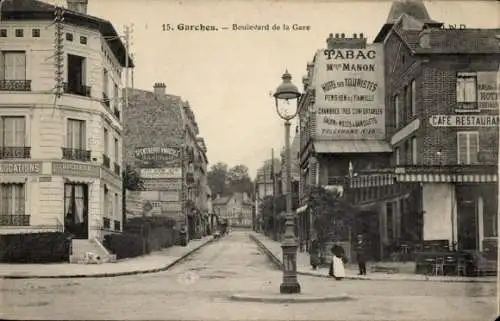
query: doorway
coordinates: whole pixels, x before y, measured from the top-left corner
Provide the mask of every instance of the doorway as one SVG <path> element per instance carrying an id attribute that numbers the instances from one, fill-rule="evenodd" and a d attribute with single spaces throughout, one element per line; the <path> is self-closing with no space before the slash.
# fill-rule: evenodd
<path id="1" fill-rule="evenodd" d="M 64 186 L 64 212 L 65 218 L 64 223 L 65 231 L 71 233 L 77 239 L 88 239 L 88 184 L 65 183 Z"/>
<path id="2" fill-rule="evenodd" d="M 368 243 L 369 253 L 367 253 L 369 260 L 380 261 L 380 244 L 379 221 L 379 217 L 378 212 L 374 211 L 362 211 L 357 213 L 353 231 L 354 235 L 353 240 L 354 240 L 357 234 L 362 234 L 366 242 Z"/>
<path id="3" fill-rule="evenodd" d="M 458 248 L 462 250 L 475 250 L 479 249 L 478 228 L 478 206 L 477 197 L 472 186 L 461 186 L 456 188 L 457 208 L 457 212 Z"/>

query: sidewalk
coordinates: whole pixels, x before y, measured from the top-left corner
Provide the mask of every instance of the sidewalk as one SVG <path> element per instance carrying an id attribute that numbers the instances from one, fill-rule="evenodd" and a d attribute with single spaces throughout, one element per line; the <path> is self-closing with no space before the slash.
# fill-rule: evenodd
<path id="1" fill-rule="evenodd" d="M 165 271 L 180 261 L 196 251 L 205 245 L 213 242 L 213 236 L 207 236 L 200 239 L 190 241 L 187 246 L 174 246 L 139 257 L 119 260 L 113 263 L 91 264 L 74 264 L 66 263 L 44 264 L 14 264 L 0 263 L 0 278 L 53 278 L 108 277 Z"/>
<path id="2" fill-rule="evenodd" d="M 457 282 L 461 282 L 496 283 L 496 276 L 480 277 L 445 276 L 432 276 L 404 273 L 392 273 L 370 272 L 365 276 L 361 276 L 357 275 L 358 271 L 356 266 L 348 264 L 346 267 L 346 279 L 373 280 L 415 281 Z M 276 264 L 282 265 L 282 251 L 280 242 L 277 242 L 260 233 L 252 232 L 250 236 L 266 253 Z M 297 252 L 297 270 L 298 274 L 320 277 L 328 277 L 328 268 L 320 268 L 314 272 L 309 262 L 309 254 L 305 252 Z"/>

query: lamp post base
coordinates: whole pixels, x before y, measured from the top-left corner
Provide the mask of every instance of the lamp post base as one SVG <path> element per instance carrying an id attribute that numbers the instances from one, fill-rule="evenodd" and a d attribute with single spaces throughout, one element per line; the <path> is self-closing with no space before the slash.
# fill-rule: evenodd
<path id="1" fill-rule="evenodd" d="M 301 288 L 299 283 L 298 282 L 295 282 L 291 283 L 282 283 L 280 286 L 280 293 L 283 294 L 297 294 L 301 292 Z"/>

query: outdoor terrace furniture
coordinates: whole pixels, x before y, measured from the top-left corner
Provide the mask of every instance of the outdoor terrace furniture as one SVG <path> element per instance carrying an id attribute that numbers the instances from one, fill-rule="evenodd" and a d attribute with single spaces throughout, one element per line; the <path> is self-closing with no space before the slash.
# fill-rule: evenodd
<path id="1" fill-rule="evenodd" d="M 475 264 L 471 254 L 465 252 L 451 251 L 446 252 L 442 251 L 443 252 L 416 252 L 416 273 L 419 274 L 444 275 L 460 275 L 469 276 L 474 275 Z"/>

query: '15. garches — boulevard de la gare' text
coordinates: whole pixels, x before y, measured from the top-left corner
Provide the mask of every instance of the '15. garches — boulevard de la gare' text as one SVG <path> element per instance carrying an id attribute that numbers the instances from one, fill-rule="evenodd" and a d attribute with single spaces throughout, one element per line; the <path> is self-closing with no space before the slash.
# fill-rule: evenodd
<path id="1" fill-rule="evenodd" d="M 176 24 L 166 23 L 161 25 L 162 31 L 217 31 L 221 30 L 226 31 L 310 31 L 311 29 L 310 25 L 292 24 L 277 24 L 279 23 L 271 24 L 236 24 L 217 26 L 213 25 L 201 24 L 186 24 L 180 23 Z"/>

